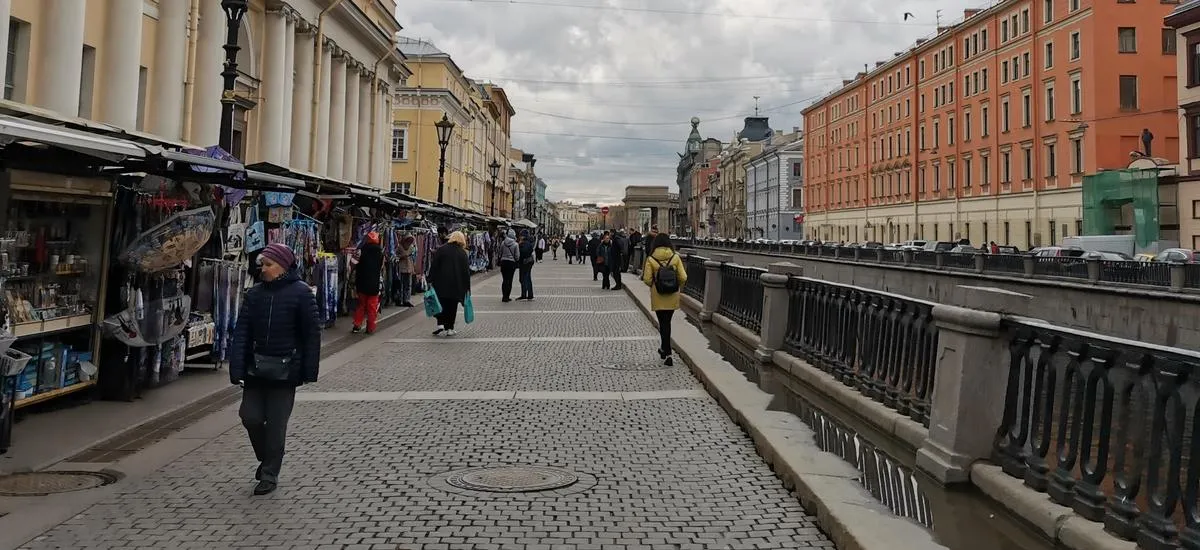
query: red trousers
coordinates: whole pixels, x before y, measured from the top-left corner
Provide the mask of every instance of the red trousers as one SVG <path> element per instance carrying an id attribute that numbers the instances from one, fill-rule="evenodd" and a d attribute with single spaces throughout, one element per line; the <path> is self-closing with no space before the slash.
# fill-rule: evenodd
<path id="1" fill-rule="evenodd" d="M 354 327 L 362 327 L 365 315 L 367 324 L 365 329 L 369 332 L 374 332 L 376 328 L 380 300 L 380 296 L 376 295 L 366 295 L 358 292 L 357 297 L 357 307 L 354 316 Z"/>

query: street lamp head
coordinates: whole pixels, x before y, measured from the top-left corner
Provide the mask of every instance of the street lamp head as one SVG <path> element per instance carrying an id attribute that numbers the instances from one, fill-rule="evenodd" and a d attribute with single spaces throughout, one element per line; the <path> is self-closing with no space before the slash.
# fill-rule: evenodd
<path id="1" fill-rule="evenodd" d="M 455 126 L 453 122 L 449 120 L 446 114 L 444 113 L 442 118 L 435 125 L 437 132 L 438 145 L 444 148 L 449 144 L 451 134 Z"/>
<path id="2" fill-rule="evenodd" d="M 236 22 L 240 22 L 248 9 L 248 0 L 221 0 L 221 7 L 225 12 L 229 21 Z"/>
<path id="3" fill-rule="evenodd" d="M 499 174 L 499 170 L 501 166 L 494 158 L 488 166 L 489 170 L 490 170 L 490 174 L 493 180 L 497 178 Z"/>

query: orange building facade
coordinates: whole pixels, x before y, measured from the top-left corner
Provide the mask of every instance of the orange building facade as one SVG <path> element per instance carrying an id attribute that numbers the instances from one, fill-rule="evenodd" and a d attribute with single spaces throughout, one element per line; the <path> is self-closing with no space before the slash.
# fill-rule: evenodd
<path id="1" fill-rule="evenodd" d="M 1176 6 L 1164 0 L 1011 0 L 985 10 L 966 10 L 964 20 L 856 77 L 803 112 L 806 133 L 808 172 L 805 184 L 807 237 L 831 241 L 969 240 L 977 245 L 990 241 L 1021 247 L 1048 246 L 1082 232 L 1082 176 L 1099 170 L 1123 168 L 1130 162 L 1130 152 L 1143 150 L 1143 130 L 1153 134 L 1150 155 L 1176 162 L 1179 152 L 1174 31 L 1163 27 L 1163 18 Z"/>

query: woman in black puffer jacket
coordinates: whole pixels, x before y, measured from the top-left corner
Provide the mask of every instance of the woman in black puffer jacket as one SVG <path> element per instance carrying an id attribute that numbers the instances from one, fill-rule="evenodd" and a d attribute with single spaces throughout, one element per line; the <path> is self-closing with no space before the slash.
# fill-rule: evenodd
<path id="1" fill-rule="evenodd" d="M 267 246 L 258 256 L 257 261 L 261 269 L 261 282 L 248 290 L 241 306 L 229 351 L 231 383 L 244 385 L 240 415 L 260 464 L 255 475 L 258 482 L 253 492 L 257 495 L 265 495 L 275 490 L 283 459 L 287 426 L 294 403 L 296 387 L 317 381 L 319 368 L 320 332 L 316 299 L 308 285 L 301 281 L 294 267 L 295 255 L 287 246 L 277 243 Z"/>

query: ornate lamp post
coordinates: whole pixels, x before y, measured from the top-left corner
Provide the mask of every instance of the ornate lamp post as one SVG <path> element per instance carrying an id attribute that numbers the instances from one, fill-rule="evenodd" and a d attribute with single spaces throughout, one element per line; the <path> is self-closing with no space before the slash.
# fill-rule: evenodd
<path id="1" fill-rule="evenodd" d="M 492 183 L 491 192 L 491 200 L 490 215 L 495 216 L 496 210 L 495 198 L 496 190 L 496 184 L 499 173 L 499 170 L 501 166 L 494 158 L 488 166 L 490 173 Z"/>
<path id="2" fill-rule="evenodd" d="M 221 6 L 227 16 L 227 35 L 226 42 L 223 47 L 226 53 L 224 68 L 221 74 L 223 78 L 223 92 L 221 100 L 222 108 L 218 144 L 224 151 L 232 153 L 233 145 L 233 121 L 235 109 L 235 100 L 234 93 L 237 75 L 237 54 L 240 49 L 238 42 L 239 32 L 242 20 L 248 9 L 248 0 L 221 0 Z"/>
<path id="3" fill-rule="evenodd" d="M 446 149 L 450 141 L 451 134 L 455 126 L 453 122 L 449 121 L 447 115 L 444 113 L 440 121 L 435 123 L 440 154 L 439 162 L 438 183 L 438 195 L 437 199 L 439 203 L 443 203 L 444 187 L 444 178 L 446 154 Z"/>
<path id="4" fill-rule="evenodd" d="M 511 208 L 509 214 L 510 219 L 516 219 L 516 215 L 517 197 L 516 192 L 518 183 L 515 177 L 510 177 L 510 188 Z"/>

